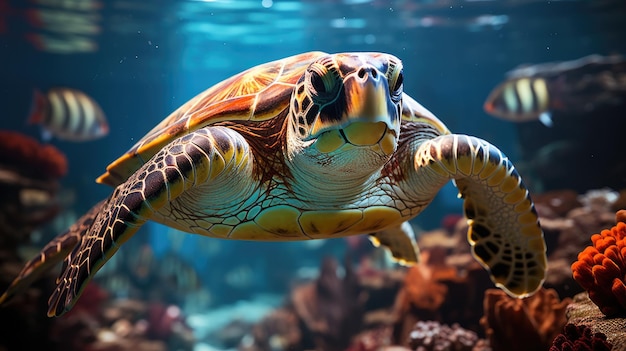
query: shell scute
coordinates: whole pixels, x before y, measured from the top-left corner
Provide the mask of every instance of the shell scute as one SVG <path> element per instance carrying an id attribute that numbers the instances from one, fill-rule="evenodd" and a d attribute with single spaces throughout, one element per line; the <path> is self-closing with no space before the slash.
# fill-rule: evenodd
<path id="1" fill-rule="evenodd" d="M 115 186 L 121 184 L 142 165 L 162 148 L 176 138 L 208 125 L 223 121 L 251 120 L 260 121 L 272 119 L 288 108 L 292 91 L 309 64 L 327 53 L 321 52 L 308 52 L 257 66 L 240 73 L 215 85 L 184 104 L 154 127 L 128 151 L 108 166 L 106 172 L 98 178 L 97 182 Z"/>

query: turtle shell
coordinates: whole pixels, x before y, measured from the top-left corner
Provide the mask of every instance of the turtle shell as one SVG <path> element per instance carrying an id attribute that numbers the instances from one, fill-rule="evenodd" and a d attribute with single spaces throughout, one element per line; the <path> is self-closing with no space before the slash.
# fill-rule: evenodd
<path id="1" fill-rule="evenodd" d="M 223 121 L 262 121 L 274 118 L 289 107 L 292 91 L 302 74 L 311 63 L 327 53 L 317 51 L 305 53 L 266 63 L 246 70 L 211 87 L 184 104 L 172 113 L 151 130 L 128 151 L 108 166 L 106 172 L 98 178 L 96 182 L 116 186 L 122 183 L 148 160 L 172 140 L 206 126 Z"/>

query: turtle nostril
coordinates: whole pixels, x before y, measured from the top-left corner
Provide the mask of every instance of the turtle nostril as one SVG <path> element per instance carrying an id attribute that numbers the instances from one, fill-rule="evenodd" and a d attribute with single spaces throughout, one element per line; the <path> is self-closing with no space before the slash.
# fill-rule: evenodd
<path id="1" fill-rule="evenodd" d="M 378 74 L 376 69 L 375 69 L 372 67 L 361 67 L 357 73 L 357 74 L 360 79 L 365 79 L 368 74 L 374 79 L 377 79 Z"/>
<path id="2" fill-rule="evenodd" d="M 364 68 L 360 68 L 357 74 L 360 79 L 361 77 L 361 79 L 365 77 L 366 73 L 366 69 Z"/>

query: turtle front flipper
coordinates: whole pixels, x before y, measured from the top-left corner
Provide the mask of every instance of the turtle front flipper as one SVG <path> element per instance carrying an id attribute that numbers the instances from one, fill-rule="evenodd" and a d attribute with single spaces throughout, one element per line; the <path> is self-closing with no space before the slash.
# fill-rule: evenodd
<path id="1" fill-rule="evenodd" d="M 45 246 L 36 257 L 27 262 L 25 266 L 0 298 L 0 304 L 5 303 L 13 297 L 25 290 L 34 282 L 58 263 L 62 261 L 76 246 L 82 237 L 88 230 L 91 226 L 96 216 L 107 200 L 103 200 L 95 205 L 74 224 L 66 231 L 56 237 Z"/>
<path id="2" fill-rule="evenodd" d="M 532 294 L 541 287 L 545 277 L 547 265 L 546 248 L 542 230 L 532 200 L 519 175 L 510 161 L 501 151 L 486 141 L 471 136 L 451 134 L 437 137 L 422 143 L 417 150 L 414 161 L 416 170 L 419 175 L 418 179 L 424 179 L 433 184 L 441 184 L 446 179 L 454 179 L 464 201 L 464 211 L 469 223 L 468 238 L 476 258 L 489 272 L 494 283 L 509 294 L 516 297 L 524 297 Z"/>
<path id="3" fill-rule="evenodd" d="M 59 316 L 71 308 L 88 282 L 106 261 L 110 259 L 123 243 L 129 239 L 143 224 L 168 203 L 173 201 L 186 191 L 221 177 L 229 177 L 244 165 L 249 165 L 250 154 L 248 145 L 243 137 L 232 130 L 220 126 L 200 129 L 175 140 L 163 148 L 131 176 L 127 181 L 116 188 L 110 199 L 98 214 L 90 228 L 67 258 L 62 272 L 57 281 L 58 285 L 49 300 L 48 316 Z"/>
<path id="4" fill-rule="evenodd" d="M 402 224 L 369 234 L 375 246 L 383 246 L 387 249 L 398 263 L 405 265 L 410 265 L 419 262 L 419 249 L 416 242 L 414 232 L 409 222 L 403 222 Z"/>

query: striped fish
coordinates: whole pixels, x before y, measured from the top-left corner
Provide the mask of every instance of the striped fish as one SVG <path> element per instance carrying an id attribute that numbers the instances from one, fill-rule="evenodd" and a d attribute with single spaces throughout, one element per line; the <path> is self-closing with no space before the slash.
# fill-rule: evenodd
<path id="1" fill-rule="evenodd" d="M 108 134 L 109 128 L 105 115 L 99 105 L 90 97 L 78 90 L 66 88 L 54 88 L 45 93 L 35 90 L 32 111 L 28 119 L 29 124 L 38 124 L 42 126 L 44 140 L 48 140 L 52 137 L 67 141 L 79 142 L 92 140 L 100 138 Z"/>
<path id="2" fill-rule="evenodd" d="M 538 120 L 548 126 L 552 125 L 549 111 L 551 103 L 551 98 L 546 80 L 540 77 L 521 77 L 508 80 L 502 83 L 492 90 L 484 104 L 484 110 L 491 115 L 515 122 L 520 122 Z"/>
<path id="3" fill-rule="evenodd" d="M 577 115 L 591 112 L 602 107 L 613 106 L 623 106 L 626 102 L 626 58 L 620 55 L 603 56 L 594 54 L 570 61 L 549 62 L 531 65 L 522 65 L 507 73 L 507 79 L 495 88 L 489 95 L 484 105 L 485 111 L 490 114 L 514 122 L 521 122 L 533 120 L 539 120 L 550 127 L 551 123 L 550 113 L 558 111 L 562 115 Z"/>

